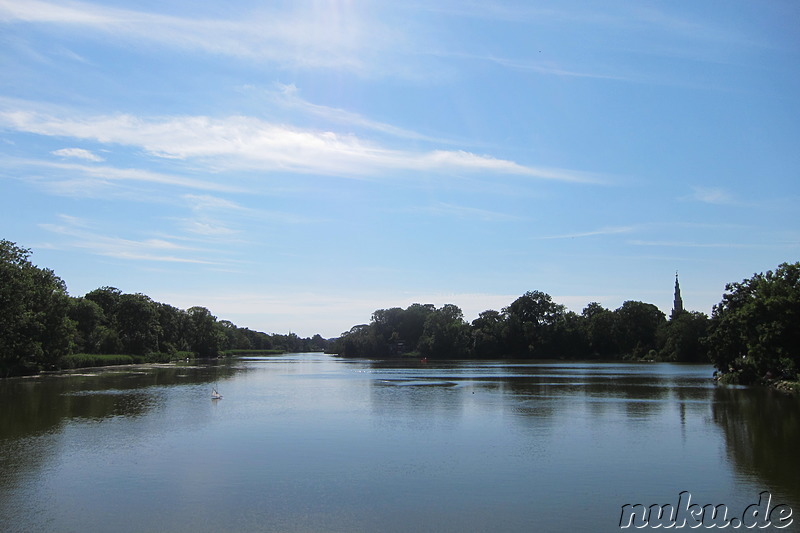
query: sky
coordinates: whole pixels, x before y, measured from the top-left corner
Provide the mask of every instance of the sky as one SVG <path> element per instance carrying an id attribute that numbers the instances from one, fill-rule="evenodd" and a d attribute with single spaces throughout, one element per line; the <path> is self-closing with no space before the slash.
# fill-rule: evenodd
<path id="1" fill-rule="evenodd" d="M 204 306 L 220 319 L 264 332 L 332 337 L 369 321 L 373 310 L 419 303 L 458 304 L 469 322 L 488 309 L 500 310 L 527 291 L 540 290 L 576 313 L 593 301 L 613 310 L 629 299 L 652 303 L 669 314 L 677 270 L 685 308 L 710 314 L 729 284 L 800 258 L 800 2 L 789 0 L 607 1 L 301 1 L 110 0 L 106 1 L 0 0 L 0 237 L 32 250 L 32 263 L 54 270 L 74 297 L 106 285 L 179 307 Z"/>

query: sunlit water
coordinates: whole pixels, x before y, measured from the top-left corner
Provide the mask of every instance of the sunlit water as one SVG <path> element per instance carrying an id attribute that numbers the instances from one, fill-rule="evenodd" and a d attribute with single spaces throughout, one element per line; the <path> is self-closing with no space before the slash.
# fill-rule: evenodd
<path id="1" fill-rule="evenodd" d="M 680 491 L 690 491 L 694 503 L 726 505 L 735 513 L 758 501 L 759 492 L 770 490 L 774 503 L 788 503 L 795 511 L 795 529 L 800 519 L 800 402 L 768 390 L 717 387 L 711 380 L 712 367 L 662 364 L 501 362 L 375 362 L 341 359 L 320 354 L 293 354 L 277 357 L 241 359 L 215 365 L 119 368 L 62 375 L 0 381 L 0 532 L 183 532 L 618 531 L 623 504 L 677 504 Z M 224 399 L 211 400 L 211 387 L 216 383 Z"/>

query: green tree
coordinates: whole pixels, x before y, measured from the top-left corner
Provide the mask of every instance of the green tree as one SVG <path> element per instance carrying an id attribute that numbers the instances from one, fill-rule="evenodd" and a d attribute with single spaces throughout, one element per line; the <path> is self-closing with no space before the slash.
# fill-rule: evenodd
<path id="1" fill-rule="evenodd" d="M 650 355 L 657 349 L 657 333 L 659 328 L 666 320 L 665 314 L 652 304 L 636 301 L 625 301 L 621 307 L 614 311 L 616 316 L 615 325 L 616 341 L 623 355 L 635 358 L 642 358 Z"/>
<path id="2" fill-rule="evenodd" d="M 82 353 L 98 353 L 104 334 L 103 324 L 105 323 L 105 316 L 101 307 L 95 302 L 89 299 L 77 297 L 78 298 L 70 298 L 70 304 L 68 310 L 68 316 L 74 322 L 76 330 L 75 341 L 75 351 Z"/>
<path id="3" fill-rule="evenodd" d="M 55 368 L 60 358 L 69 353 L 75 332 L 73 323 L 67 317 L 69 302 L 65 283 L 50 270 L 36 267 L 29 261 L 30 251 L 6 240 L 0 240 L 0 375 L 5 376 Z"/>
<path id="4" fill-rule="evenodd" d="M 441 308 L 436 310 L 427 317 L 424 326 L 422 336 L 419 341 L 419 351 L 427 357 L 450 358 L 462 358 L 469 355 L 470 339 L 469 326 L 463 319 L 463 313 L 460 308 L 452 304 L 446 304 Z"/>
<path id="5" fill-rule="evenodd" d="M 116 320 L 117 329 L 124 353 L 135 355 L 145 355 L 158 350 L 158 339 L 160 331 L 158 310 L 156 304 L 146 295 L 139 293 L 135 294 L 124 294 L 120 295 L 117 309 Z"/>
<path id="6" fill-rule="evenodd" d="M 435 311 L 435 306 L 431 304 L 427 304 L 413 303 L 404 310 L 397 333 L 400 340 L 403 341 L 407 351 L 419 350 L 418 344 L 424 330 L 425 322 L 429 315 Z"/>
<path id="7" fill-rule="evenodd" d="M 666 361 L 689 362 L 709 362 L 708 350 L 704 342 L 709 326 L 708 316 L 703 313 L 682 311 L 676 314 L 668 321 L 661 325 L 658 333 L 659 341 L 659 358 Z"/>
<path id="8" fill-rule="evenodd" d="M 187 312 L 170 305 L 162 303 L 156 303 L 158 317 L 159 331 L 159 338 L 158 351 L 164 353 L 173 354 L 178 351 L 186 351 L 190 350 L 190 341 L 189 343 L 190 329 L 189 318 Z"/>
<path id="9" fill-rule="evenodd" d="M 92 301 L 99 305 L 103 312 L 105 318 L 104 325 L 111 327 L 116 327 L 115 322 L 122 293 L 118 288 L 105 286 L 94 290 L 84 295 L 84 298 Z"/>
<path id="10" fill-rule="evenodd" d="M 554 324 L 563 316 L 565 309 L 564 305 L 556 304 L 548 294 L 538 291 L 528 291 L 503 310 L 506 316 L 505 341 L 512 354 L 517 355 L 542 356 L 555 355 L 546 353 L 552 348 L 550 335 Z"/>
<path id="11" fill-rule="evenodd" d="M 487 310 L 480 313 L 478 317 L 472 323 L 473 350 L 476 357 L 481 358 L 494 358 L 503 355 L 505 351 L 505 347 L 503 341 L 503 333 L 505 316 L 496 310 Z"/>
<path id="12" fill-rule="evenodd" d="M 366 357 L 375 357 L 379 349 L 379 341 L 370 325 L 364 324 L 354 326 L 347 332 L 343 333 L 336 342 L 336 350 L 341 356 L 355 357 L 359 356 Z"/>
<path id="13" fill-rule="evenodd" d="M 187 310 L 190 326 L 190 347 L 199 357 L 203 358 L 218 357 L 221 346 L 225 343 L 225 336 L 223 331 L 218 327 L 216 317 L 211 314 L 209 310 L 203 307 L 197 306 Z"/>
<path id="14" fill-rule="evenodd" d="M 747 384 L 770 378 L 800 379 L 800 326 L 800 262 L 782 264 L 774 271 L 755 275 L 738 283 L 728 283 L 721 302 L 713 308 L 708 344 L 711 360 L 718 370 L 729 375 L 728 379 Z"/>
<path id="15" fill-rule="evenodd" d="M 619 355 L 620 351 L 616 341 L 615 332 L 617 329 L 616 323 L 617 315 L 612 311 L 603 307 L 602 305 L 596 302 L 591 302 L 583 309 L 582 314 L 585 321 L 586 334 L 588 343 L 588 347 L 587 354 L 595 357 L 612 358 Z"/>
<path id="16" fill-rule="evenodd" d="M 586 326 L 586 321 L 582 316 L 570 311 L 560 314 L 549 329 L 546 352 L 556 357 L 574 359 L 581 358 L 585 358 L 589 352 L 589 341 Z"/>
<path id="17" fill-rule="evenodd" d="M 377 351 L 372 356 L 386 356 L 392 354 L 396 354 L 400 346 L 405 346 L 404 342 L 399 333 L 404 313 L 403 309 L 395 307 L 388 309 L 378 309 L 373 313 L 370 327 L 372 335 L 374 335 L 376 344 L 374 349 Z"/>

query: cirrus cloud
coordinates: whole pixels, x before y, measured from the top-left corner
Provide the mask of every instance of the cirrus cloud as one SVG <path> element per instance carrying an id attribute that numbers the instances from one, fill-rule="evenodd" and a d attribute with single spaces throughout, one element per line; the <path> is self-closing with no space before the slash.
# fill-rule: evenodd
<path id="1" fill-rule="evenodd" d="M 82 159 L 95 162 L 101 162 L 105 159 L 88 150 L 79 148 L 65 148 L 57 150 L 51 152 L 51 154 L 62 157 Z"/>
<path id="2" fill-rule="evenodd" d="M 0 112 L 0 125 L 22 132 L 128 146 L 142 149 L 154 156 L 166 159 L 203 161 L 213 170 L 247 170 L 292 172 L 365 178 L 396 171 L 463 172 L 478 172 L 533 177 L 541 179 L 571 182 L 594 183 L 602 181 L 600 176 L 586 172 L 532 166 L 462 150 L 411 151 L 387 147 L 351 134 L 300 128 L 269 122 L 253 117 L 237 115 L 219 118 L 204 116 L 183 116 L 144 118 L 126 114 L 77 116 L 57 115 L 18 108 Z"/>

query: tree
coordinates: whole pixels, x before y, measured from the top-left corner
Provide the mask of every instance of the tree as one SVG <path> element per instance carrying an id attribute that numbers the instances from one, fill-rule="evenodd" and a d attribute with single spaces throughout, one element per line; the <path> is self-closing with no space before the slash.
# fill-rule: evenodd
<path id="1" fill-rule="evenodd" d="M 528 291 L 503 310 L 506 316 L 505 342 L 514 355 L 531 355 L 535 356 L 554 355 L 545 353 L 552 347 L 547 345 L 550 340 L 549 335 L 552 331 L 552 327 L 565 311 L 565 306 L 553 302 L 549 294 L 538 291 Z"/>
<path id="2" fill-rule="evenodd" d="M 117 329 L 123 350 L 126 354 L 139 355 L 145 355 L 158 350 L 158 339 L 160 331 L 158 310 L 156 304 L 147 295 L 136 293 L 138 294 L 122 294 L 119 298 L 116 319 Z"/>
<path id="3" fill-rule="evenodd" d="M 104 334 L 103 324 L 105 323 L 105 316 L 102 308 L 96 302 L 86 298 L 79 298 L 70 298 L 70 304 L 68 310 L 68 317 L 74 322 L 76 330 L 75 341 L 75 350 L 84 353 L 98 353 Z"/>
<path id="4" fill-rule="evenodd" d="M 105 318 L 104 325 L 114 327 L 117 313 L 122 292 L 118 289 L 114 287 L 105 286 L 94 290 L 84 295 L 84 298 L 92 301 L 99 305 L 103 312 Z"/>
<path id="5" fill-rule="evenodd" d="M 666 361 L 689 362 L 709 362 L 708 350 L 704 342 L 709 326 L 709 319 L 705 313 L 682 311 L 673 314 L 672 318 L 661 326 L 658 333 L 659 341 L 659 358 Z"/>
<path id="6" fill-rule="evenodd" d="M 708 344 L 711 360 L 718 370 L 729 375 L 729 380 L 747 384 L 770 378 L 800 379 L 800 326 L 800 262 L 780 264 L 777 270 L 755 275 L 738 283 L 728 283 L 721 302 L 713 308 Z"/>
<path id="7" fill-rule="evenodd" d="M 625 301 L 621 307 L 614 311 L 616 318 L 616 341 L 622 353 L 630 357 L 637 358 L 648 356 L 657 349 L 657 332 L 661 324 L 665 322 L 666 318 L 665 314 L 652 304 L 636 301 Z"/>
<path id="8" fill-rule="evenodd" d="M 60 358 L 70 352 L 75 327 L 67 316 L 69 301 L 65 283 L 50 270 L 36 267 L 29 261 L 30 251 L 6 240 L 0 240 L 0 375 L 5 376 L 55 368 Z"/>
<path id="9" fill-rule="evenodd" d="M 217 326 L 216 317 L 211 314 L 209 310 L 203 307 L 197 306 L 187 310 L 189 318 L 190 330 L 190 347 L 199 357 L 204 358 L 217 357 L 225 339 L 224 333 Z"/>
<path id="10" fill-rule="evenodd" d="M 617 315 L 612 311 L 603 307 L 602 305 L 596 302 L 591 302 L 583 309 L 582 314 L 585 321 L 585 327 L 588 344 L 588 353 L 596 357 L 600 357 L 611 358 L 619 355 L 619 348 L 617 344 L 615 336 Z"/>
<path id="11" fill-rule="evenodd" d="M 469 355 L 470 338 L 469 327 L 463 319 L 463 313 L 460 308 L 452 304 L 446 304 L 441 308 L 436 310 L 427 317 L 424 326 L 422 335 L 419 341 L 419 351 L 427 357 L 454 358 L 462 358 Z"/>
<path id="12" fill-rule="evenodd" d="M 503 354 L 505 350 L 502 336 L 504 326 L 505 316 L 496 310 L 487 310 L 480 313 L 478 317 L 472 323 L 473 352 L 476 357 L 481 358 L 492 358 L 497 357 Z"/>
<path id="13" fill-rule="evenodd" d="M 164 353 L 172 354 L 178 351 L 186 351 L 190 350 L 189 336 L 190 334 L 190 327 L 188 314 L 182 310 L 167 304 L 161 303 L 156 303 L 159 327 L 159 338 L 158 351 Z"/>
<path id="14" fill-rule="evenodd" d="M 343 356 L 354 357 L 358 356 L 367 357 L 375 357 L 379 349 L 379 342 L 370 325 L 364 324 L 360 324 L 352 327 L 349 331 L 342 334 L 336 343 L 336 351 Z"/>
<path id="15" fill-rule="evenodd" d="M 435 306 L 432 304 L 427 304 L 413 303 L 405 309 L 402 315 L 399 327 L 397 332 L 399 340 L 403 341 L 405 346 L 408 351 L 419 350 L 418 344 L 424 330 L 425 322 L 429 315 L 435 311 Z"/>
<path id="16" fill-rule="evenodd" d="M 582 316 L 570 311 L 561 314 L 549 329 L 547 337 L 547 343 L 546 352 L 560 358 L 585 358 L 589 350 L 589 342 L 586 327 L 586 321 Z"/>

